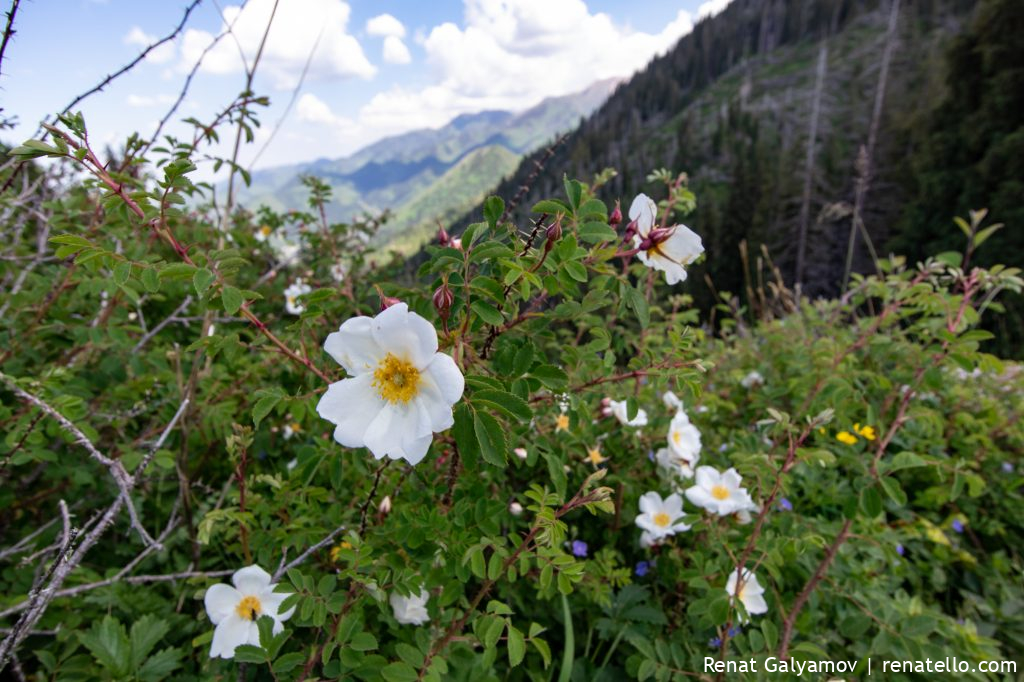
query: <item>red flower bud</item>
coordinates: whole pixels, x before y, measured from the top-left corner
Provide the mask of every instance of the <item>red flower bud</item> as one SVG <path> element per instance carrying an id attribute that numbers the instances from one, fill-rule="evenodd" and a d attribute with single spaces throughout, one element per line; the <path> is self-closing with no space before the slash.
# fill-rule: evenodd
<path id="1" fill-rule="evenodd" d="M 550 251 L 556 242 L 560 240 L 562 236 L 562 230 L 561 221 L 559 218 L 547 228 L 546 233 L 545 252 Z"/>
<path id="2" fill-rule="evenodd" d="M 450 242 L 450 238 L 444 227 L 439 225 L 439 228 L 437 237 L 439 245 L 443 247 L 448 246 Z"/>
<path id="3" fill-rule="evenodd" d="M 398 298 L 386 296 L 378 285 L 374 285 L 376 289 L 381 302 L 380 307 L 380 311 L 382 311 L 402 301 Z"/>
<path id="4" fill-rule="evenodd" d="M 621 210 L 619 201 L 617 199 L 615 207 L 609 217 L 608 223 L 612 228 L 616 228 L 621 223 L 623 216 Z"/>
<path id="5" fill-rule="evenodd" d="M 432 298 L 434 306 L 441 320 L 446 325 L 451 313 L 451 308 L 454 302 L 454 295 L 445 280 L 435 291 Z"/>

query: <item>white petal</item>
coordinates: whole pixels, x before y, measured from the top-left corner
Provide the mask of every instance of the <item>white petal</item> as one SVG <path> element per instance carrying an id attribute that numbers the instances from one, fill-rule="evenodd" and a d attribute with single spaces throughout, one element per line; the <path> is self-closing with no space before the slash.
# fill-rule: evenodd
<path id="1" fill-rule="evenodd" d="M 425 318 L 408 310 L 407 304 L 399 303 L 391 306 L 376 316 L 373 321 L 373 333 L 378 345 L 400 358 L 410 362 L 417 368 L 423 370 L 433 359 L 438 347 L 436 330 Z"/>
<path id="2" fill-rule="evenodd" d="M 323 348 L 352 376 L 373 371 L 386 354 L 377 343 L 372 333 L 374 318 L 362 316 L 348 319 L 341 326 L 339 330 L 328 335 Z"/>
<path id="3" fill-rule="evenodd" d="M 677 225 L 669 239 L 659 245 L 661 251 L 670 259 L 681 266 L 685 266 L 691 263 L 704 252 L 700 236 L 684 225 Z"/>
<path id="4" fill-rule="evenodd" d="M 707 466 L 700 466 L 695 470 L 696 484 L 699 486 L 708 490 L 719 482 L 720 475 L 713 467 Z"/>
<path id="5" fill-rule="evenodd" d="M 639 503 L 639 508 L 643 513 L 652 515 L 660 511 L 663 503 L 659 494 L 655 492 L 648 492 L 641 496 Z"/>
<path id="6" fill-rule="evenodd" d="M 638 233 L 645 238 L 656 220 L 657 206 L 655 202 L 644 194 L 640 193 L 634 199 L 630 207 L 628 214 L 631 221 L 636 220 Z"/>
<path id="7" fill-rule="evenodd" d="M 682 499 L 678 493 L 672 493 L 664 502 L 664 511 L 669 514 L 673 518 L 678 518 L 682 513 Z"/>
<path id="8" fill-rule="evenodd" d="M 442 397 L 451 405 L 459 401 L 464 391 L 464 378 L 462 373 L 451 356 L 441 353 L 436 353 L 425 369 L 426 373 L 436 385 Z"/>
<path id="9" fill-rule="evenodd" d="M 372 384 L 373 374 L 362 374 L 357 376 L 331 384 L 317 405 L 317 412 L 323 418 L 337 425 L 334 435 L 335 440 L 346 447 L 362 447 L 366 444 L 364 437 L 368 426 L 377 416 L 386 404 Z"/>
<path id="10" fill-rule="evenodd" d="M 403 458 L 412 465 L 418 464 L 424 457 L 428 451 L 433 439 L 432 434 L 409 440 L 403 441 Z"/>
<path id="11" fill-rule="evenodd" d="M 765 598 L 760 594 L 751 594 L 745 591 L 744 594 L 743 603 L 749 614 L 762 614 L 767 612 L 768 608 Z"/>
<path id="12" fill-rule="evenodd" d="M 699 485 L 686 489 L 685 497 L 693 504 L 706 510 L 713 511 L 717 506 L 716 501 L 704 487 Z M 700 467 L 697 471 L 697 476 L 700 477 Z"/>
<path id="13" fill-rule="evenodd" d="M 387 456 L 393 458 L 406 458 L 406 444 L 419 446 L 420 439 L 431 436 L 430 416 L 420 404 L 413 402 L 404 405 L 386 403 L 365 431 L 365 444 L 378 459 Z M 408 454 L 423 456 L 425 451 Z"/>
<path id="14" fill-rule="evenodd" d="M 735 490 L 740 488 L 742 483 L 742 478 L 734 468 L 730 468 L 722 474 L 721 479 L 724 484 L 731 489 Z"/>
<path id="15" fill-rule="evenodd" d="M 263 613 L 271 617 L 277 621 L 286 621 L 294 614 L 295 607 L 290 608 L 289 610 L 283 613 L 280 612 L 280 605 L 290 594 L 284 593 L 274 591 L 276 584 L 271 586 L 258 596 L 263 609 Z"/>
<path id="16" fill-rule="evenodd" d="M 219 657 L 227 659 L 233 658 L 236 647 L 246 643 L 249 637 L 249 626 L 251 622 L 234 614 L 232 614 L 216 626 L 211 644 L 210 657 L 215 658 Z"/>
<path id="17" fill-rule="evenodd" d="M 208 588 L 204 597 L 204 606 L 211 623 L 216 625 L 233 613 L 242 596 L 234 587 L 221 583 Z"/>
<path id="18" fill-rule="evenodd" d="M 239 592 L 243 595 L 258 595 L 265 591 L 267 587 L 271 584 L 271 578 L 270 574 L 260 567 L 254 564 L 236 571 L 232 577 L 232 581 Z"/>

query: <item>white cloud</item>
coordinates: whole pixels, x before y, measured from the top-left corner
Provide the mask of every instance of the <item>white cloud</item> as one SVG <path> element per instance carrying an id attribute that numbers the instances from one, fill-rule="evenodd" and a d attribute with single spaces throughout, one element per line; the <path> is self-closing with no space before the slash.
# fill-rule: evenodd
<path id="1" fill-rule="evenodd" d="M 374 17 L 368 20 L 366 24 L 366 30 L 368 34 L 376 36 L 382 36 L 386 37 L 391 36 L 398 38 L 405 38 L 406 30 L 403 24 L 393 16 L 385 13 Z"/>
<path id="2" fill-rule="evenodd" d="M 383 58 L 385 62 L 395 64 L 407 64 L 411 62 L 411 56 L 409 50 L 400 38 L 395 36 L 388 36 L 384 39 L 383 48 Z"/>
<path id="3" fill-rule="evenodd" d="M 259 66 L 259 73 L 270 76 L 273 88 L 284 90 L 295 88 L 312 48 L 317 45 L 306 78 L 311 81 L 355 77 L 372 78 L 377 70 L 367 59 L 358 41 L 346 31 L 351 11 L 348 5 L 340 0 L 289 0 L 278 5 Z M 273 9 L 273 0 L 250 0 L 243 9 L 236 5 L 226 6 L 223 11 L 225 22 L 220 31 L 233 23 L 234 38 L 226 37 L 210 50 L 203 62 L 202 70 L 213 74 L 230 74 L 242 72 L 244 68 L 239 52 L 243 52 L 247 63 L 252 64 Z M 185 32 L 182 43 L 182 70 L 190 70 L 214 36 L 206 31 L 190 29 Z"/>
<path id="4" fill-rule="evenodd" d="M 324 124 L 336 128 L 339 132 L 353 128 L 353 124 L 351 120 L 335 115 L 327 104 L 311 93 L 306 93 L 301 96 L 296 105 L 296 113 L 299 121 L 317 124 Z"/>
<path id="5" fill-rule="evenodd" d="M 131 107 L 142 108 L 157 106 L 168 106 L 172 104 L 177 100 L 177 96 L 163 94 L 152 96 L 129 94 L 126 99 L 126 103 Z"/>
<path id="6" fill-rule="evenodd" d="M 124 44 L 138 47 L 143 50 L 158 40 L 157 37 L 146 33 L 139 26 L 133 26 L 129 32 L 123 39 Z M 176 55 L 176 48 L 173 42 L 168 42 L 159 46 L 149 53 L 146 59 L 151 62 L 157 64 L 164 64 L 174 59 Z"/>
<path id="7" fill-rule="evenodd" d="M 421 42 L 436 76 L 432 85 L 419 90 L 397 88 L 377 94 L 360 112 L 358 122 L 373 131 L 372 138 L 422 127 L 438 127 L 458 114 L 489 109 L 523 110 L 546 98 L 576 92 L 598 80 L 627 77 L 670 48 L 683 35 L 692 30 L 691 14 L 680 10 L 675 19 L 657 34 L 634 31 L 616 25 L 606 13 L 591 13 L 583 0 L 466 0 L 464 27 L 448 22 L 434 27 Z"/>
<path id="8" fill-rule="evenodd" d="M 699 6 L 697 13 L 697 18 L 698 20 L 713 16 L 721 12 L 730 4 L 732 0 L 708 0 Z"/>

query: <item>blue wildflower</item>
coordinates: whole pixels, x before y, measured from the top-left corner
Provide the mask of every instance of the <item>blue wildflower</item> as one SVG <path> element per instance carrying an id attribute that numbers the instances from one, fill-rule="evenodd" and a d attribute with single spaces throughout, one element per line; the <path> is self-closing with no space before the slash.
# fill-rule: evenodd
<path id="1" fill-rule="evenodd" d="M 952 529 L 959 534 L 963 533 L 964 529 L 962 522 L 958 519 L 954 519 L 952 523 Z"/>
<path id="2" fill-rule="evenodd" d="M 582 558 L 587 557 L 588 551 L 588 546 L 586 542 L 579 540 L 574 540 L 572 543 L 572 554 L 577 557 Z"/>
<path id="3" fill-rule="evenodd" d="M 905 549 L 902 544 L 897 544 L 896 547 L 896 551 L 900 556 L 904 556 L 905 552 Z"/>
<path id="4" fill-rule="evenodd" d="M 722 643 L 721 638 L 717 637 L 709 639 L 708 646 L 713 649 L 720 648 Z"/>
<path id="5" fill-rule="evenodd" d="M 646 561 L 641 561 L 636 564 L 635 573 L 638 577 L 642 577 L 648 574 L 650 568 L 650 564 Z"/>
<path id="6" fill-rule="evenodd" d="M 793 511 L 793 504 L 786 498 L 784 497 L 779 500 L 778 504 L 779 508 L 783 511 Z"/>

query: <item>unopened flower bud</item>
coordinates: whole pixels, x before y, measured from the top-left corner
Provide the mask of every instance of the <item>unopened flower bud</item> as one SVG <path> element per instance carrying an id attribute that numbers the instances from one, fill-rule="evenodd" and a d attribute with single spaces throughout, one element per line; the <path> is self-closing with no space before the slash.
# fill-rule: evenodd
<path id="1" fill-rule="evenodd" d="M 612 228 L 616 228 L 621 222 L 623 217 L 622 214 L 619 201 L 616 201 L 616 205 L 608 219 L 608 223 Z"/>
<path id="2" fill-rule="evenodd" d="M 524 511 L 523 507 L 520 503 L 513 501 L 509 506 L 509 512 L 514 516 L 520 516 Z"/>
<path id="3" fill-rule="evenodd" d="M 461 251 L 462 249 L 462 242 L 461 238 L 453 238 L 450 242 L 451 247 Z"/>
<path id="4" fill-rule="evenodd" d="M 526 460 L 528 456 L 528 451 L 524 448 L 520 447 L 514 449 L 513 452 L 516 456 L 522 460 Z"/>
<path id="5" fill-rule="evenodd" d="M 385 496 L 381 501 L 379 505 L 378 509 L 381 514 L 387 514 L 391 512 L 392 506 L 392 502 L 390 496 Z"/>
<path id="6" fill-rule="evenodd" d="M 450 316 L 452 306 L 454 302 L 454 296 L 446 280 L 435 291 L 432 298 L 434 306 L 441 320 L 446 323 Z"/>
<path id="7" fill-rule="evenodd" d="M 562 230 L 561 221 L 559 218 L 547 228 L 546 233 L 545 251 L 549 251 L 552 249 L 556 242 L 560 240 L 562 236 Z"/>
<path id="8" fill-rule="evenodd" d="M 627 224 L 625 232 L 623 237 L 624 241 L 628 241 L 632 239 L 632 237 L 636 235 L 638 226 L 637 220 L 633 220 Z"/>
<path id="9" fill-rule="evenodd" d="M 449 245 L 451 241 L 450 237 L 446 231 L 440 224 L 437 236 L 438 242 L 440 246 L 444 247 Z"/>

